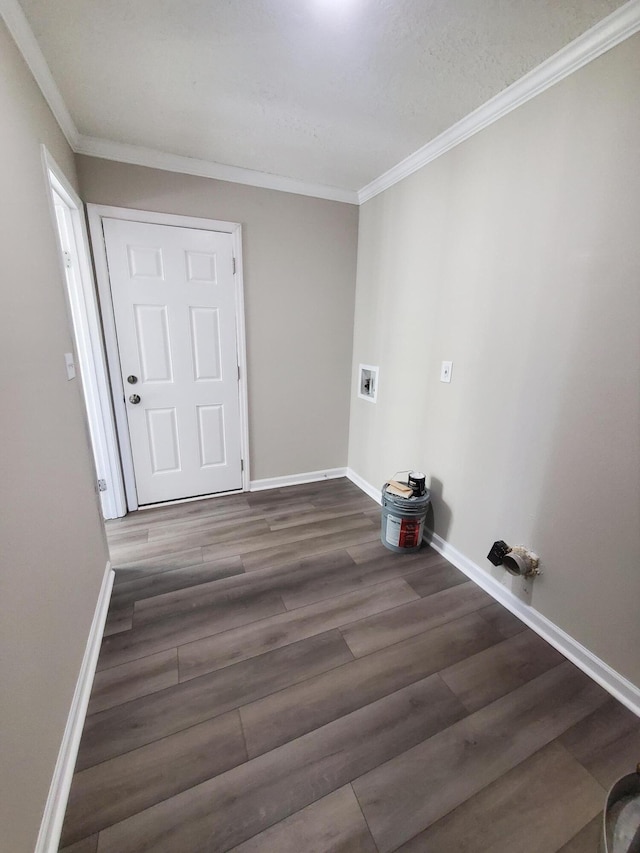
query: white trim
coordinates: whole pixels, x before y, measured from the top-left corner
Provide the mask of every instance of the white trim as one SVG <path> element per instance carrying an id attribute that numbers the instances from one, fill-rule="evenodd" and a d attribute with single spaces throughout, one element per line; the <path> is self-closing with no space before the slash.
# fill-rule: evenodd
<path id="1" fill-rule="evenodd" d="M 431 546 L 465 574 L 497 601 L 513 613 L 618 700 L 636 714 L 640 716 L 640 689 L 550 620 L 532 607 L 522 601 L 496 579 L 435 533 L 430 533 L 429 537 Z"/>
<path id="2" fill-rule="evenodd" d="M 358 191 L 358 201 L 362 204 L 405 178 L 480 131 L 551 87 L 634 34 L 640 31 L 640 0 L 630 0 L 625 4 L 521 78 L 439 135 L 424 146 Z"/>
<path id="3" fill-rule="evenodd" d="M 35 848 L 35 853 L 57 853 L 67 802 L 97 663 L 115 575 L 111 568 L 111 564 L 107 562 L 78 677 L 54 771 Z"/>
<path id="4" fill-rule="evenodd" d="M 76 127 L 27 20 L 17 0 L 0 0 L 0 13 L 74 152 L 100 158 L 318 198 L 352 204 L 361 204 L 377 195 L 544 91 L 636 33 L 640 30 L 640 0 L 630 0 L 527 74 L 408 157 L 358 191 L 328 186 L 195 158 L 172 154 L 148 148 L 87 136 L 79 133 Z"/>
<path id="5" fill-rule="evenodd" d="M 242 229 L 240 225 L 236 225 L 232 234 L 233 255 L 235 259 L 235 275 L 237 283 L 235 290 L 237 353 L 239 372 L 239 381 L 238 386 L 242 460 L 243 458 L 242 483 L 242 491 L 250 491 L 250 454 L 249 431 L 248 394 L 247 373 L 248 375 L 245 316 Z"/>
<path id="6" fill-rule="evenodd" d="M 124 390 L 119 365 L 119 357 L 110 289 L 108 267 L 102 229 L 102 222 L 100 214 L 94 210 L 95 205 L 87 204 L 87 212 L 99 301 L 101 308 L 102 324 L 107 361 L 111 383 L 113 409 L 120 450 L 123 480 L 128 511 L 134 511 L 138 508 L 135 481 L 124 399 Z"/>
<path id="7" fill-rule="evenodd" d="M 57 86 L 35 36 L 21 7 L 18 0 L 0 0 L 0 13 L 19 50 L 22 55 L 70 146 L 74 151 L 79 136 L 76 126 Z"/>
<path id="8" fill-rule="evenodd" d="M 351 468 L 346 468 L 346 477 L 350 480 L 371 498 L 380 505 L 381 503 L 381 490 L 374 487 L 366 481 Z"/>
<path id="9" fill-rule="evenodd" d="M 41 151 L 48 186 L 52 219 L 60 240 L 69 244 L 61 247 L 71 253 L 77 264 L 77 276 L 68 276 L 61 256 L 60 261 L 63 276 L 67 283 L 77 354 L 80 363 L 82 384 L 97 477 L 107 481 L 107 490 L 99 493 L 104 519 L 120 517 L 126 515 L 126 505 L 110 391 L 98 306 L 88 248 L 88 238 L 82 203 L 64 174 L 43 144 Z M 52 193 L 55 192 L 65 207 L 66 230 L 71 232 L 66 238 L 61 234 L 54 208 Z"/>
<path id="10" fill-rule="evenodd" d="M 141 146 L 126 144 L 103 139 L 79 135 L 74 149 L 77 153 L 109 160 L 234 183 L 356 205 L 359 203 L 357 191 L 308 182 L 287 177 L 185 156 L 173 154 Z"/>
<path id="11" fill-rule="evenodd" d="M 120 447 L 127 505 L 130 512 L 137 510 L 138 506 L 132 451 L 129 434 L 116 331 L 102 222 L 103 218 L 107 218 L 220 232 L 231 235 L 233 252 L 236 259 L 236 271 L 234 277 L 237 335 L 237 354 L 240 377 L 238 384 L 240 407 L 240 451 L 244 466 L 242 481 L 244 491 L 248 490 L 250 461 L 249 455 L 248 406 L 246 340 L 242 254 L 242 227 L 239 223 L 93 204 L 87 204 L 87 209 L 100 303 L 102 310 L 104 337 L 113 393 L 113 403 Z"/>
<path id="12" fill-rule="evenodd" d="M 640 717 L 640 689 L 550 620 L 535 609 L 521 600 L 495 578 L 435 533 L 429 532 L 425 535 L 434 549 L 465 574 L 492 597 L 520 619 L 559 651 L 619 701 Z M 357 474 L 350 467 L 347 471 L 347 477 L 380 504 L 381 493 Z"/>
<path id="13" fill-rule="evenodd" d="M 297 474 L 271 478 L 256 480 L 250 482 L 250 491 L 259 491 L 276 488 L 322 481 L 329 479 L 341 478 L 347 476 L 347 468 L 333 468 Z"/>
<path id="14" fill-rule="evenodd" d="M 75 153 L 111 160 L 250 186 L 357 205 L 359 196 L 355 190 L 329 186 L 245 168 L 165 152 L 150 148 L 80 134 L 73 120 L 27 19 L 18 0 L 0 0 L 0 14 L 13 38 L 70 146 Z"/>
<path id="15" fill-rule="evenodd" d="M 240 223 L 189 216 L 113 206 L 88 203 L 87 208 L 88 216 L 97 214 L 99 218 L 112 218 L 145 223 L 165 225 L 205 230 L 213 230 L 219 232 L 233 234 Z"/>

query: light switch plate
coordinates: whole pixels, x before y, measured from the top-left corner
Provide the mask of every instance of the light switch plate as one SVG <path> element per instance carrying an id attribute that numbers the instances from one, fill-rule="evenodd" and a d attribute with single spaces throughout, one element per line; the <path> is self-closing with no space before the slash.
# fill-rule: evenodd
<path id="1" fill-rule="evenodd" d="M 74 379 L 76 376 L 76 370 L 75 366 L 74 357 L 72 353 L 65 353 L 64 356 L 67 375 L 67 379 L 70 380 Z"/>
<path id="2" fill-rule="evenodd" d="M 452 367 L 452 361 L 442 361 L 441 365 L 440 382 L 451 383 Z"/>

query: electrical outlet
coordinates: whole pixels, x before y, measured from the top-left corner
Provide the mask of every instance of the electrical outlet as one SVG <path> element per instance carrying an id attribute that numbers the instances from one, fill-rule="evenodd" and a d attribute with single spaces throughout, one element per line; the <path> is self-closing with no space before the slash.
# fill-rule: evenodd
<path id="1" fill-rule="evenodd" d="M 451 383 L 452 367 L 452 361 L 443 361 L 441 365 L 440 382 Z"/>

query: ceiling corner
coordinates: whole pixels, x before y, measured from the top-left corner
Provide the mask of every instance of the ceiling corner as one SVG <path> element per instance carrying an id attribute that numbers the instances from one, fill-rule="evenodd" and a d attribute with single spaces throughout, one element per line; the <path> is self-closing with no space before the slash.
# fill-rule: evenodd
<path id="1" fill-rule="evenodd" d="M 358 203 L 362 204 L 418 170 L 425 165 L 546 90 L 640 31 L 640 0 L 630 0 L 619 8 L 498 94 L 464 117 L 432 140 L 362 188 L 358 192 Z"/>
<path id="2" fill-rule="evenodd" d="M 79 133 L 54 79 L 47 63 L 18 0 L 0 0 L 0 13 L 10 33 L 42 92 L 42 93 L 71 148 L 75 151 Z"/>
<path id="3" fill-rule="evenodd" d="M 332 201 L 357 205 L 359 201 L 357 191 L 349 189 L 316 184 L 282 176 L 170 153 L 155 149 L 77 134 L 75 149 L 76 153 L 114 161 L 245 185 L 259 188 L 268 189 Z"/>

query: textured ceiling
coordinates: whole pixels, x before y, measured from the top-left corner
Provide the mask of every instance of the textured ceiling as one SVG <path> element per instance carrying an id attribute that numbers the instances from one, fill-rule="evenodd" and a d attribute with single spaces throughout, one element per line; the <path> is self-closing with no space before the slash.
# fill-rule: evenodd
<path id="1" fill-rule="evenodd" d="M 21 0 L 22 6 L 75 123 L 82 134 L 346 189 L 359 189 L 442 132 L 623 4 L 622 0 L 179 0 Z"/>

